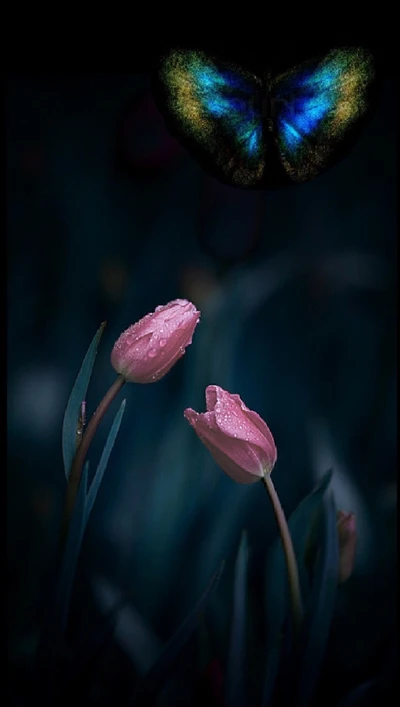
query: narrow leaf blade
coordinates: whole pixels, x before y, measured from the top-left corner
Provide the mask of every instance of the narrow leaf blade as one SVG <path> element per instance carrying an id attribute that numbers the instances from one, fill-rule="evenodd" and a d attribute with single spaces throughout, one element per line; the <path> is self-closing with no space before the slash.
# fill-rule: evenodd
<path id="1" fill-rule="evenodd" d="M 271 549 L 267 563 L 266 584 L 267 588 L 266 599 L 267 627 L 268 633 L 264 684 L 263 691 L 263 703 L 264 707 L 269 704 L 274 688 L 284 645 L 283 634 L 289 609 L 288 600 L 288 583 L 285 559 L 281 542 L 279 537 Z M 322 478 L 319 483 L 300 503 L 289 519 L 288 523 L 298 564 L 300 582 L 304 603 L 306 603 L 309 592 L 308 579 L 304 559 L 308 543 L 315 519 L 322 508 L 323 498 L 332 478 L 332 472 L 330 469 Z"/>
<path id="2" fill-rule="evenodd" d="M 94 597 L 103 616 L 98 629 L 91 632 L 87 639 L 74 654 L 74 664 L 70 668 L 70 679 L 77 679 L 89 669 L 109 648 L 110 642 L 117 641 L 121 648 L 129 658 L 140 676 L 144 675 L 155 661 L 162 651 L 163 643 L 133 605 L 128 594 L 124 594 L 118 587 L 110 582 L 103 576 L 96 576 L 92 584 Z"/>
<path id="3" fill-rule="evenodd" d="M 262 699 L 261 703 L 262 707 L 267 707 L 271 704 L 273 692 L 275 687 L 275 683 L 278 672 L 282 650 L 282 640 L 277 640 L 276 644 L 271 647 L 267 655 Z"/>
<path id="4" fill-rule="evenodd" d="M 121 424 L 126 404 L 126 400 L 124 399 L 115 417 L 109 433 L 94 477 L 87 495 L 85 514 L 85 523 L 87 523 L 103 478 L 109 459 L 112 450 Z"/>
<path id="5" fill-rule="evenodd" d="M 245 703 L 245 654 L 246 632 L 247 588 L 248 545 L 246 532 L 243 532 L 236 560 L 234 582 L 234 597 L 231 635 L 227 679 L 227 703 L 229 707 L 242 707 Z"/>
<path id="6" fill-rule="evenodd" d="M 358 686 L 342 698 L 336 707 L 373 707 L 378 704 L 379 697 L 377 687 L 377 680 L 370 680 Z"/>
<path id="7" fill-rule="evenodd" d="M 62 435 L 62 450 L 65 474 L 68 480 L 74 456 L 76 452 L 76 434 L 81 405 L 85 399 L 96 356 L 99 342 L 106 324 L 104 321 L 97 331 L 90 345 L 82 364 L 69 398 L 63 420 Z"/>
<path id="8" fill-rule="evenodd" d="M 183 648 L 197 627 L 199 615 L 203 612 L 217 587 L 223 570 L 224 561 L 213 575 L 205 592 L 190 614 L 186 618 L 168 643 L 158 659 L 144 678 L 133 696 L 133 704 L 138 705 L 147 704 L 151 697 L 154 698 L 171 675 L 173 668 L 177 661 Z"/>
<path id="9" fill-rule="evenodd" d="M 288 524 L 299 568 L 300 583 L 303 593 L 307 593 L 309 587 L 304 562 L 304 557 L 313 523 L 322 507 L 323 499 L 332 477 L 332 473 L 330 469 L 322 478 L 319 484 L 314 488 L 310 494 L 303 499 L 288 520 Z M 271 550 L 267 567 L 267 613 L 272 624 L 280 631 L 284 623 L 286 612 L 287 579 L 285 558 L 280 538 L 277 538 Z"/>
<path id="10" fill-rule="evenodd" d="M 57 597 L 57 601 L 60 623 L 60 630 L 63 632 L 66 626 L 70 596 L 71 592 L 77 563 L 85 529 L 86 525 L 85 512 L 85 506 L 87 490 L 89 462 L 86 462 L 83 470 L 76 501 L 72 516 L 63 558 L 58 586 Z"/>
<path id="11" fill-rule="evenodd" d="M 324 505 L 324 510 L 321 522 L 321 528 L 322 540 L 315 570 L 315 576 L 310 599 L 309 614 L 306 618 L 307 623 L 303 635 L 303 644 L 301 650 L 301 663 L 299 673 L 298 706 L 304 707 L 310 703 L 317 683 L 328 639 L 335 604 L 338 580 L 339 555 L 336 506 L 331 492 Z"/>
<path id="12" fill-rule="evenodd" d="M 88 466 L 88 461 L 84 468 L 72 517 L 56 585 L 54 597 L 51 601 L 49 611 L 38 651 L 38 660 L 37 667 L 38 681 L 41 686 L 42 695 L 45 703 L 52 704 L 55 686 L 55 672 L 57 663 L 62 647 L 68 615 L 69 603 L 77 561 L 85 528 L 84 513 L 87 488 Z"/>

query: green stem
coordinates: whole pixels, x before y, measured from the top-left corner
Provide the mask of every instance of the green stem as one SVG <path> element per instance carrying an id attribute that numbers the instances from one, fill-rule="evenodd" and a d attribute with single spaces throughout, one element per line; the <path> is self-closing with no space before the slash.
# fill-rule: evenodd
<path id="1" fill-rule="evenodd" d="M 101 421 L 109 406 L 123 386 L 125 382 L 125 378 L 120 374 L 114 382 L 98 406 L 87 426 L 76 452 L 72 465 L 67 487 L 61 530 L 61 545 L 64 546 L 68 532 L 70 522 L 76 499 L 83 467 L 89 447 L 94 437 L 96 431 Z"/>
<path id="2" fill-rule="evenodd" d="M 298 568 L 290 533 L 284 512 L 270 475 L 266 475 L 262 479 L 271 500 L 278 526 L 284 551 L 287 569 L 290 594 L 295 632 L 298 636 L 303 619 L 303 607 L 300 588 Z"/>

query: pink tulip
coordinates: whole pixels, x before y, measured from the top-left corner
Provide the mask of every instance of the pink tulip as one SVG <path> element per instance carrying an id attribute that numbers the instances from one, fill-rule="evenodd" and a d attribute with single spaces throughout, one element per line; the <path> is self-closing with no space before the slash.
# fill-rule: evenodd
<path id="1" fill-rule="evenodd" d="M 184 415 L 196 432 L 199 437 L 223 471 L 237 482 L 245 484 L 254 482 L 271 473 L 277 458 L 277 452 L 273 437 L 267 425 L 257 413 L 247 408 L 238 395 L 229 393 L 218 386 L 211 385 L 206 388 L 206 401 L 207 413 L 198 413 L 189 408 L 184 411 Z"/>
<path id="2" fill-rule="evenodd" d="M 337 525 L 339 549 L 339 583 L 343 583 L 349 578 L 352 573 L 355 559 L 356 543 L 357 539 L 356 528 L 356 518 L 354 513 L 348 513 L 341 510 L 337 512 Z"/>
<path id="3" fill-rule="evenodd" d="M 191 302 L 181 299 L 177 299 L 157 308 L 123 332 L 114 345 L 111 356 L 111 362 L 115 370 L 124 377 L 127 382 L 150 383 L 160 380 L 184 354 L 186 348 L 192 341 L 192 336 L 200 318 L 200 313 Z"/>

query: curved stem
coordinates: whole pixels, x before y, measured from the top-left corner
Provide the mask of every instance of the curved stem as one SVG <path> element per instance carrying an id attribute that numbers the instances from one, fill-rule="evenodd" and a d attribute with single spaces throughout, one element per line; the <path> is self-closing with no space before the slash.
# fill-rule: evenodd
<path id="1" fill-rule="evenodd" d="M 109 406 L 123 386 L 125 382 L 125 378 L 120 374 L 114 382 L 98 406 L 87 426 L 75 455 L 72 465 L 67 487 L 61 530 L 61 544 L 64 545 L 67 535 L 70 521 L 76 499 L 83 467 L 89 447 L 93 439 L 100 422 Z"/>
<path id="2" fill-rule="evenodd" d="M 262 479 L 271 500 L 278 526 L 284 551 L 288 575 L 289 587 L 295 632 L 298 635 L 303 619 L 303 607 L 300 588 L 298 568 L 290 533 L 284 512 L 270 475 L 266 475 Z"/>

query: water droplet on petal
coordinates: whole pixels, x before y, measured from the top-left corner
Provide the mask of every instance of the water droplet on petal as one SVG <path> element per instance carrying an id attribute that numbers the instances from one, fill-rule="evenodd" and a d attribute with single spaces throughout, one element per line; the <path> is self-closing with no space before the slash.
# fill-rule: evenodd
<path id="1" fill-rule="evenodd" d="M 148 355 L 150 358 L 154 358 L 157 354 L 157 353 L 156 349 L 150 349 L 148 353 Z"/>
<path id="2" fill-rule="evenodd" d="M 163 348 L 167 343 L 167 339 L 163 338 L 161 338 L 159 342 L 159 346 Z"/>

